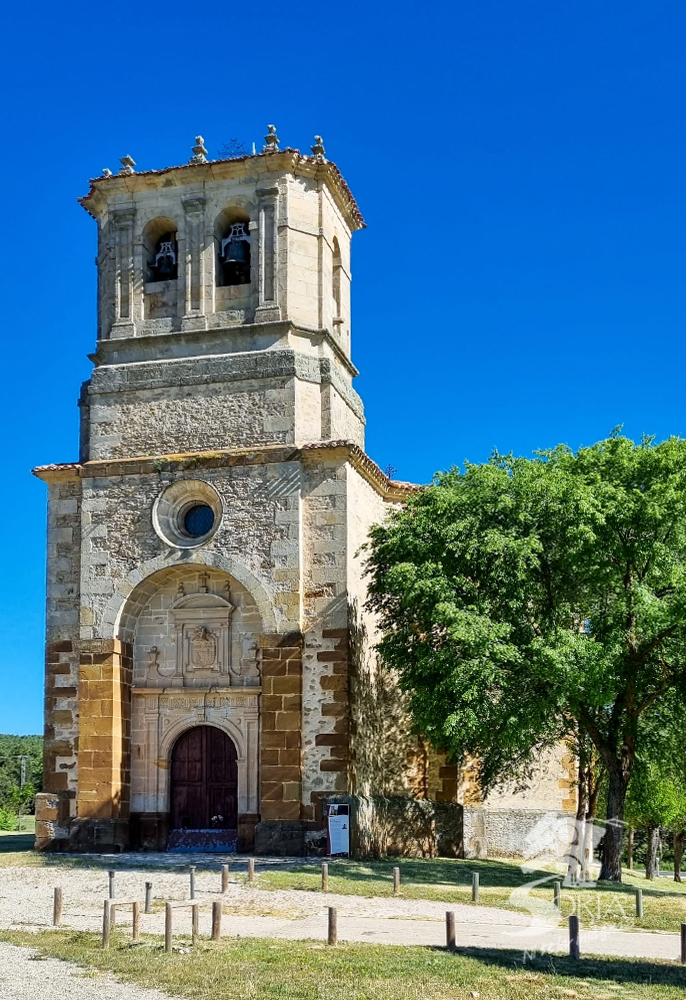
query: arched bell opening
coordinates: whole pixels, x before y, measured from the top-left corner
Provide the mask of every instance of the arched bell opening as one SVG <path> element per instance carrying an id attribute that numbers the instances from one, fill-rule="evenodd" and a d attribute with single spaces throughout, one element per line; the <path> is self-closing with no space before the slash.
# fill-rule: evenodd
<path id="1" fill-rule="evenodd" d="M 150 221 L 146 226 L 143 233 L 143 240 L 146 282 L 156 282 L 176 280 L 178 276 L 178 258 L 177 225 L 171 218 L 160 217 Z"/>
<path id="2" fill-rule="evenodd" d="M 218 217 L 215 226 L 216 263 L 215 269 L 216 285 L 222 287 L 250 284 L 251 278 L 251 241 L 249 228 L 250 218 L 248 213 L 245 209 L 234 206 L 226 208 Z"/>

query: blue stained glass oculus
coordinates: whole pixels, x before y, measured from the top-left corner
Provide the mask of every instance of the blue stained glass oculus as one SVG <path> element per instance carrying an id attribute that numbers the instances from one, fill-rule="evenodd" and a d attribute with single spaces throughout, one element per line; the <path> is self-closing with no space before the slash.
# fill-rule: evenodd
<path id="1" fill-rule="evenodd" d="M 201 537 L 209 532 L 212 528 L 214 524 L 215 518 L 214 512 L 210 506 L 205 504 L 197 504 L 188 509 L 184 517 L 184 527 L 187 534 L 193 537 Z"/>

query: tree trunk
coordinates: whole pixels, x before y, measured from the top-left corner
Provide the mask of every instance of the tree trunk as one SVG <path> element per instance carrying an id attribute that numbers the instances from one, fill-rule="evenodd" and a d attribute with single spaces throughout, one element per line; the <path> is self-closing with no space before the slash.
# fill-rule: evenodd
<path id="1" fill-rule="evenodd" d="M 600 787 L 600 769 L 596 758 L 595 764 L 591 762 L 588 767 L 587 774 L 588 803 L 584 833 L 584 846 L 582 860 L 582 869 L 581 876 L 582 882 L 591 882 L 591 866 L 593 859 L 593 841 L 594 821 L 597 815 L 597 805 Z"/>
<path id="2" fill-rule="evenodd" d="M 628 774 L 625 779 L 621 765 L 618 763 L 609 769 L 609 781 L 607 815 L 607 826 L 603 841 L 603 850 L 602 861 L 599 879 L 605 881 L 622 882 L 622 844 L 624 808 L 628 782 Z"/>
<path id="3" fill-rule="evenodd" d="M 646 878 L 650 880 L 654 879 L 656 875 L 658 860 L 659 836 L 659 827 L 647 827 L 647 834 Z"/>
<path id="4" fill-rule="evenodd" d="M 674 880 L 677 882 L 681 882 L 681 866 L 686 838 L 686 831 L 681 831 L 674 834 Z"/>
<path id="5" fill-rule="evenodd" d="M 634 829 L 630 827 L 627 834 L 627 866 L 629 870 L 633 870 L 633 851 L 634 833 Z"/>
<path id="6" fill-rule="evenodd" d="M 575 884 L 584 879 L 583 868 L 583 863 L 586 839 L 585 834 L 586 825 L 585 821 L 588 808 L 588 778 L 586 766 L 586 759 L 583 746 L 580 746 L 579 751 L 578 782 L 577 787 L 577 805 L 574 838 L 570 847 L 569 854 L 570 860 L 568 866 L 567 883 Z"/>

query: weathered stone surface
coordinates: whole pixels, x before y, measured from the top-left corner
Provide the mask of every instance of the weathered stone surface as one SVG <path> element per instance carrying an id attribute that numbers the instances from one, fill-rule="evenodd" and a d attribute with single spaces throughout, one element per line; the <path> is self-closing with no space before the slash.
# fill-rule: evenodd
<path id="1" fill-rule="evenodd" d="M 478 803 L 479 790 L 468 769 L 462 774 L 412 734 L 405 696 L 377 660 L 375 622 L 366 610 L 362 547 L 370 528 L 413 489 L 390 481 L 364 453 L 364 416 L 350 356 L 350 241 L 362 219 L 336 167 L 292 151 L 95 180 L 83 204 L 98 222 L 98 341 L 93 374 L 82 390 L 80 462 L 36 470 L 49 483 L 44 795 L 37 802 L 37 844 L 42 849 L 118 850 L 130 845 L 163 847 L 173 815 L 174 748 L 186 730 L 205 725 L 221 730 L 235 747 L 235 820 L 240 848 L 287 854 L 321 849 L 324 835 L 323 806 L 332 795 L 357 795 L 360 827 L 357 848 L 363 851 L 460 851 L 457 797 Z M 558 758 L 536 793 L 556 808 L 570 807 L 569 764 Z M 249 240 L 249 265 L 239 284 L 221 256 L 234 224 Z M 203 535 L 189 530 L 186 515 L 203 504 L 212 522 Z M 171 250 L 172 273 L 157 271 L 162 242 Z"/>

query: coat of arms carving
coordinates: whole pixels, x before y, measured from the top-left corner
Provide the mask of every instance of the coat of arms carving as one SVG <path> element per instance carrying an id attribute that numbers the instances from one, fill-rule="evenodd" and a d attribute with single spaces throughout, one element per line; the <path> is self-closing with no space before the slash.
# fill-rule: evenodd
<path id="1" fill-rule="evenodd" d="M 212 669 L 217 667 L 217 638 L 207 627 L 203 626 L 196 627 L 191 636 L 190 642 L 191 664 L 195 669 Z"/>

